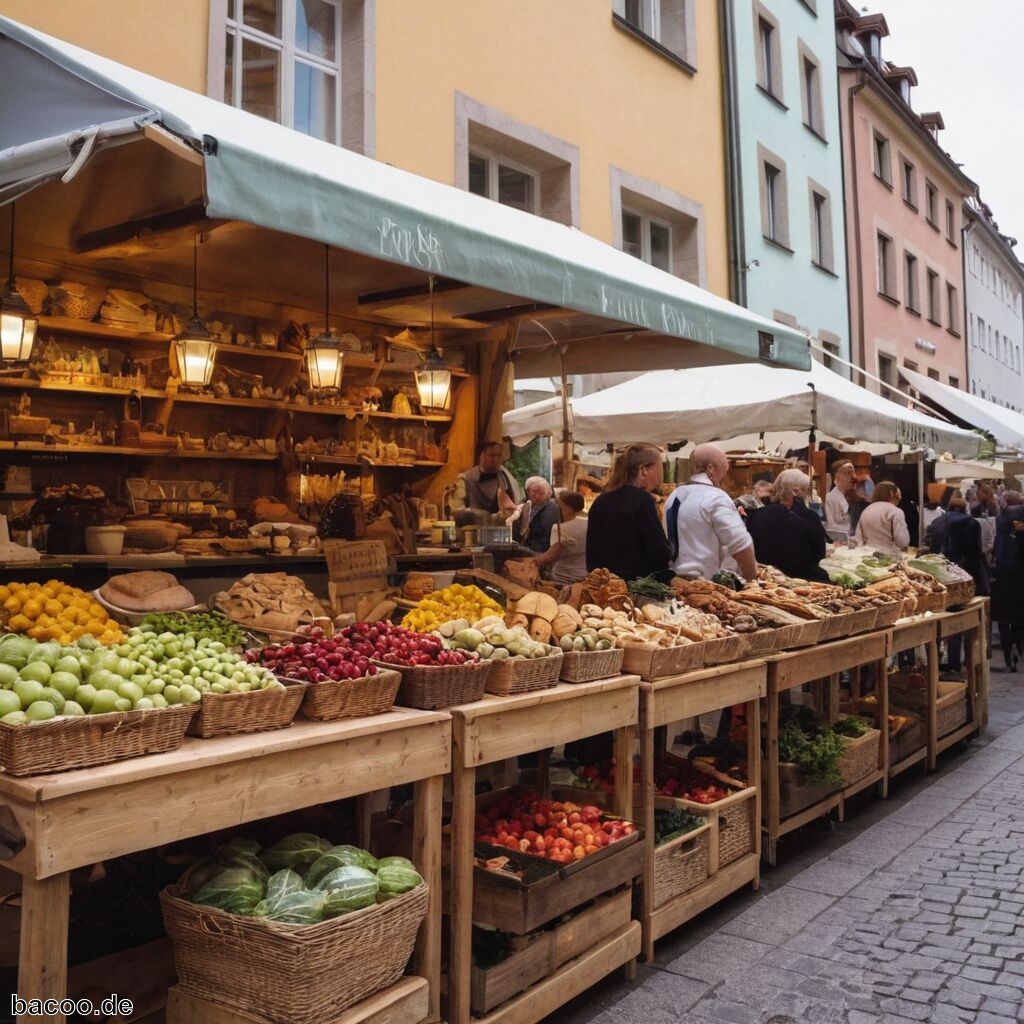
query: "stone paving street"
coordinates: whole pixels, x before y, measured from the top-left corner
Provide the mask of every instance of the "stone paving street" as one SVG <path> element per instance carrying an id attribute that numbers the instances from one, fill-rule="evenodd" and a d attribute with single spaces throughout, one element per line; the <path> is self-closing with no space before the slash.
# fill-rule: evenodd
<path id="1" fill-rule="evenodd" d="M 655 964 L 642 966 L 632 987 L 617 977 L 550 1018 L 560 1024 L 617 1024 L 639 1020 L 647 1024 L 873 1024 L 905 1022 L 1007 1024 L 1024 1020 L 1024 675 L 992 674 L 991 724 L 985 739 L 946 754 L 938 774 L 895 782 L 889 801 L 867 802 L 832 834 L 824 828 L 791 838 L 797 864 L 763 871 L 761 892 L 744 891 L 659 945 Z"/>

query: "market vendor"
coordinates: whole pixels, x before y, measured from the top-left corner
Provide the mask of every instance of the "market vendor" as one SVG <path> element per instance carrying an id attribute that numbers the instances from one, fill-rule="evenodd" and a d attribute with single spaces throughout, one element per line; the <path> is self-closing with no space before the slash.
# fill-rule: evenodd
<path id="1" fill-rule="evenodd" d="M 561 520 L 552 527 L 548 550 L 536 560 L 539 568 L 551 566 L 551 579 L 556 583 L 566 585 L 578 582 L 587 576 L 586 545 L 588 521 L 583 515 L 584 497 L 581 493 L 563 492 L 557 500 Z"/>
<path id="2" fill-rule="evenodd" d="M 452 511 L 477 510 L 492 514 L 503 512 L 513 512 L 522 500 L 517 481 L 502 464 L 502 445 L 495 441 L 485 441 L 478 447 L 478 465 L 458 476 L 451 500 Z"/>
<path id="3" fill-rule="evenodd" d="M 535 476 L 528 479 L 525 486 L 527 499 L 519 508 L 515 527 L 518 539 L 522 545 L 539 554 L 545 553 L 549 549 L 552 529 L 559 521 L 560 513 L 550 484 L 543 477 Z"/>
<path id="4" fill-rule="evenodd" d="M 688 481 L 673 492 L 665 505 L 665 527 L 673 548 L 672 569 L 679 576 L 699 576 L 709 579 L 723 569 L 742 575 L 748 581 L 756 578 L 756 563 L 753 541 L 733 501 L 721 486 L 729 471 L 729 458 L 718 448 L 710 443 L 696 446 L 691 459 L 693 474 Z"/>
<path id="5" fill-rule="evenodd" d="M 588 571 L 603 567 L 626 581 L 652 575 L 668 579 L 671 547 L 662 527 L 652 493 L 664 480 L 663 454 L 655 445 L 640 443 L 631 445 L 617 457 L 610 478 L 590 509 L 587 534 L 586 563 Z"/>
<path id="6" fill-rule="evenodd" d="M 890 481 L 882 481 L 874 487 L 871 500 L 860 516 L 853 537 L 856 545 L 869 547 L 876 551 L 891 554 L 901 554 L 909 546 L 910 536 L 904 512 L 899 507 L 902 495 L 898 486 Z"/>
<path id="7" fill-rule="evenodd" d="M 810 478 L 799 469 L 788 469 L 779 474 L 773 488 L 772 503 L 748 516 L 747 526 L 753 541 L 758 562 L 774 566 L 792 578 L 829 582 L 829 575 L 818 564 L 825 557 L 827 537 L 818 515 L 806 507 L 805 500 L 810 490 Z"/>
<path id="8" fill-rule="evenodd" d="M 855 467 L 849 459 L 840 459 L 832 463 L 830 471 L 834 485 L 825 497 L 825 526 L 835 539 L 848 536 L 851 531 L 849 504 L 854 492 L 856 481 Z"/>

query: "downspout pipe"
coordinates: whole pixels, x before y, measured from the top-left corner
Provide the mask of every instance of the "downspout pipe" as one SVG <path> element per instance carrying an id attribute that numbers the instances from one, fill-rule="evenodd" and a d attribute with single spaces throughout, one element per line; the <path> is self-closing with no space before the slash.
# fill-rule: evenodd
<path id="1" fill-rule="evenodd" d="M 727 174 L 727 234 L 732 298 L 738 305 L 747 306 L 746 259 L 739 109 L 737 98 L 738 91 L 735 28 L 735 21 L 732 8 L 733 0 L 720 0 L 719 5 L 721 27 L 722 76 Z"/>

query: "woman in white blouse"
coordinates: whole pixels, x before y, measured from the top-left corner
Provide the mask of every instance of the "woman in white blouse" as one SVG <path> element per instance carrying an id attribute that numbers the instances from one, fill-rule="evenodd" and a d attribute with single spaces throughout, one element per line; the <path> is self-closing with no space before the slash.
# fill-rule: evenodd
<path id="1" fill-rule="evenodd" d="M 877 551 L 892 554 L 902 554 L 911 542 L 904 512 L 898 507 L 901 500 L 901 492 L 895 484 L 889 481 L 883 481 L 875 486 L 870 503 L 862 512 L 854 534 L 854 541 L 857 546 L 865 546 Z"/>

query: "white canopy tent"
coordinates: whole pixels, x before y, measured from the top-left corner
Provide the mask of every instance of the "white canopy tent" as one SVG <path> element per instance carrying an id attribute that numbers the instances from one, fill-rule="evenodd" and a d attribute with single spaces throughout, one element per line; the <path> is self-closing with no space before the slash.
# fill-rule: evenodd
<path id="1" fill-rule="evenodd" d="M 1004 480 L 1005 470 L 1003 462 L 998 460 L 990 463 L 967 460 L 940 460 L 935 463 L 934 472 L 936 480 L 947 481 L 976 480 Z"/>
<path id="2" fill-rule="evenodd" d="M 780 369 L 758 364 L 721 366 L 650 372 L 601 392 L 571 400 L 569 429 L 576 443 L 590 443 L 647 441 L 657 443 L 722 441 L 765 432 L 769 450 L 780 440 L 791 444 L 793 431 L 806 436 L 814 429 L 818 442 L 832 440 L 850 444 L 921 448 L 969 459 L 978 456 L 981 437 L 876 395 L 814 362 L 808 371 Z M 539 434 L 560 434 L 564 428 L 561 401 L 555 397 L 505 414 L 504 433 L 519 445 Z"/>
<path id="3" fill-rule="evenodd" d="M 901 367 L 899 372 L 913 388 L 930 401 L 960 421 L 982 429 L 993 436 L 999 449 L 1009 451 L 1024 451 L 1024 415 L 977 396 L 942 383 L 913 371 Z"/>

